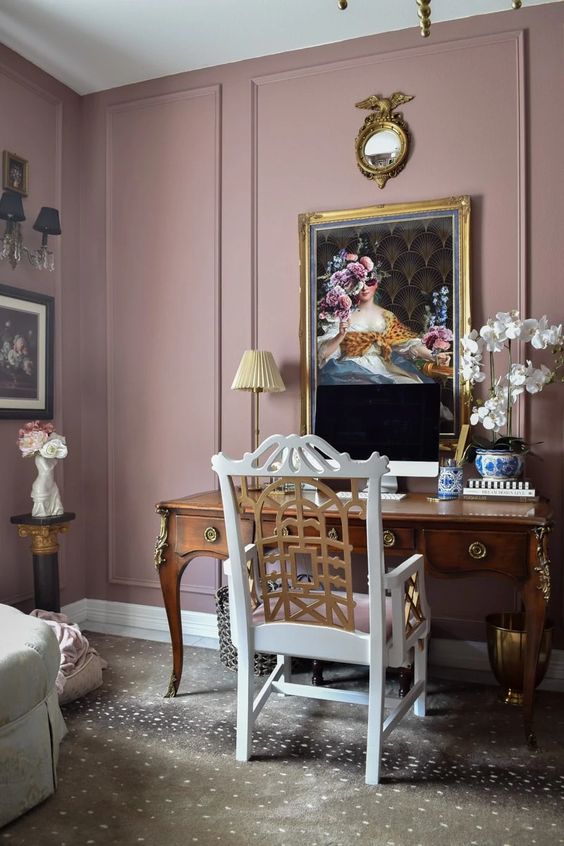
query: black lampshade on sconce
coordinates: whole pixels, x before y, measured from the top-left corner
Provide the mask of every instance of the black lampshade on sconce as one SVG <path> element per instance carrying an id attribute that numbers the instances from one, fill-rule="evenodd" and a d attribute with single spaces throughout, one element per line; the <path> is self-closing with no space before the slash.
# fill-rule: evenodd
<path id="1" fill-rule="evenodd" d="M 19 224 L 26 219 L 23 208 L 22 196 L 14 191 L 5 190 L 0 199 L 0 219 L 7 221 L 4 235 L 0 244 L 0 260 L 7 259 L 14 270 L 21 259 L 22 253 L 26 253 L 30 262 L 36 269 L 54 270 L 54 256 L 47 246 L 49 235 L 61 235 L 61 229 L 58 209 L 51 207 L 42 207 L 33 226 L 34 230 L 42 233 L 41 247 L 33 251 L 23 245 L 21 232 Z"/>
<path id="2" fill-rule="evenodd" d="M 32 228 L 47 235 L 60 235 L 61 231 L 59 213 L 57 209 L 50 207 L 42 207 L 36 220 Z"/>
<path id="3" fill-rule="evenodd" d="M 0 199 L 0 219 L 8 221 L 20 222 L 25 220 L 25 216 L 23 208 L 22 197 L 20 194 L 6 189 L 3 193 Z"/>

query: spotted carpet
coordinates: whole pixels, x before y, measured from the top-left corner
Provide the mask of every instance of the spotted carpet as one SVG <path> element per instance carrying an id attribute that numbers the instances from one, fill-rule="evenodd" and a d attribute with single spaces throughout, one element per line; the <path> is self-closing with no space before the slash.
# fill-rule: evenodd
<path id="1" fill-rule="evenodd" d="M 235 674 L 221 666 L 213 650 L 187 648 L 180 696 L 163 700 L 170 670 L 170 647 L 166 644 L 101 635 L 88 636 L 109 664 L 102 688 L 63 708 L 69 732 L 62 745 L 57 794 L 0 831 L 0 843 L 22 846 L 80 846 L 84 844 L 165 846 L 270 844 L 274 846 L 349 846 L 356 843 L 378 846 L 550 846 L 564 843 L 564 695 L 540 691 L 537 706 L 538 752 L 530 752 L 524 744 L 519 710 L 499 703 L 496 688 L 442 681 L 430 682 L 428 716 L 421 720 L 409 714 L 386 743 L 383 783 L 375 788 L 364 785 L 365 709 L 357 706 L 280 697 L 269 701 L 260 718 L 255 737 L 253 761 L 243 765 L 234 759 Z M 326 675 L 354 676 L 358 685 L 364 684 L 363 672 L 353 668 L 330 668 Z"/>

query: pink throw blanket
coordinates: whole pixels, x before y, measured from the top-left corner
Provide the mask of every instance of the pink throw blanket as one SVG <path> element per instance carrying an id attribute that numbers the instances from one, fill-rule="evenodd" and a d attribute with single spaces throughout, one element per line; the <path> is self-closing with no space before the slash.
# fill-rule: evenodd
<path id="1" fill-rule="evenodd" d="M 77 624 L 71 624 L 67 616 L 63 614 L 36 609 L 31 612 L 31 616 L 37 617 L 43 620 L 54 630 L 59 644 L 61 656 L 60 668 L 56 681 L 56 688 L 59 695 L 63 692 L 66 678 L 85 664 L 90 654 L 99 654 L 89 644 L 87 639 L 80 630 Z"/>

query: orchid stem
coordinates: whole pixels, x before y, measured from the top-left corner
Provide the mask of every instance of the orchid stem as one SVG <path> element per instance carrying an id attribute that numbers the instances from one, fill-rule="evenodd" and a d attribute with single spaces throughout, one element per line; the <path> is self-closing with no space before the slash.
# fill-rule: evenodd
<path id="1" fill-rule="evenodd" d="M 511 393 L 511 385 L 510 380 L 508 385 L 507 408 L 507 435 L 510 439 L 512 430 L 512 416 Z M 512 348 L 511 340 L 508 341 L 508 349 L 509 363 L 508 374 L 512 373 L 511 372 L 512 362 Z"/>
<path id="2" fill-rule="evenodd" d="M 490 350 L 489 356 L 490 364 L 490 387 L 491 395 L 493 396 L 495 389 L 495 373 L 494 366 L 493 351 Z M 495 441 L 495 434 L 492 429 L 491 438 L 493 444 Z"/>

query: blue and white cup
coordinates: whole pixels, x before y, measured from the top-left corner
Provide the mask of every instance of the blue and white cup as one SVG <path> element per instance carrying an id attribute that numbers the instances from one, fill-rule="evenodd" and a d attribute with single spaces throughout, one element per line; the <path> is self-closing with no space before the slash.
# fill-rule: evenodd
<path id="1" fill-rule="evenodd" d="M 462 495 L 463 491 L 463 467 L 454 465 L 447 465 L 439 467 L 438 486 L 438 499 L 447 500 L 455 499 Z"/>

